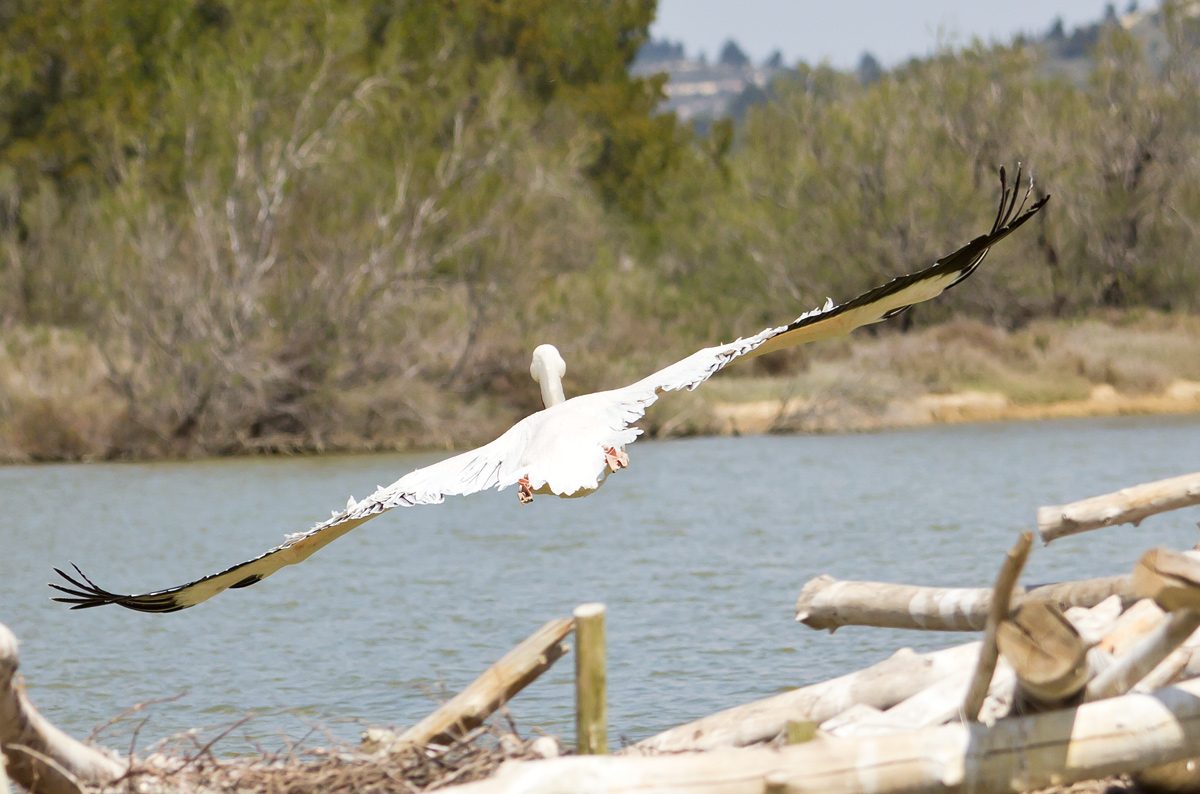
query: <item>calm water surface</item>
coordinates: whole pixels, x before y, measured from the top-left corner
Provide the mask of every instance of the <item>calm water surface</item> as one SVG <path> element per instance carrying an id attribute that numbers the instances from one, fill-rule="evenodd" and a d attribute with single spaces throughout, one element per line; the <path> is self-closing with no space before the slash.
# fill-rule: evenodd
<path id="1" fill-rule="evenodd" d="M 140 591 L 178 584 L 258 554 L 346 502 L 440 457 L 403 455 L 155 464 L 20 466 L 0 469 L 0 618 L 22 639 L 22 664 L 33 700 L 54 723 L 79 736 L 138 702 L 184 694 L 176 703 L 147 708 L 138 746 L 189 728 L 227 724 L 251 710 L 259 714 L 224 746 L 229 751 L 303 734 L 314 724 L 352 740 L 361 725 L 407 725 L 428 713 L 440 692 L 457 690 L 544 622 L 590 600 L 608 603 L 611 742 L 635 740 L 691 718 L 870 664 L 905 644 L 926 650 L 962 641 L 962 636 L 847 627 L 831 637 L 793 623 L 793 603 L 803 583 L 816 575 L 964 586 L 988 585 L 1018 530 L 1032 528 L 1036 507 L 1200 469 L 1200 420 L 1195 417 L 970 425 L 864 435 L 724 438 L 639 443 L 630 448 L 633 466 L 586 500 L 539 499 L 522 509 L 513 490 L 451 500 L 441 506 L 392 511 L 269 580 L 173 615 L 147 615 L 111 608 L 73 612 L 48 600 L 50 567 L 73 559 L 101 585 L 117 591 Z M 1190 547 L 1200 538 L 1197 509 L 1147 519 L 1143 525 L 1082 534 L 1034 551 L 1025 582 L 1124 573 L 1151 544 Z M 517 724 L 572 738 L 572 663 L 568 657 L 513 702 Z M 134 721 L 114 728 L 113 747 L 129 738 Z"/>

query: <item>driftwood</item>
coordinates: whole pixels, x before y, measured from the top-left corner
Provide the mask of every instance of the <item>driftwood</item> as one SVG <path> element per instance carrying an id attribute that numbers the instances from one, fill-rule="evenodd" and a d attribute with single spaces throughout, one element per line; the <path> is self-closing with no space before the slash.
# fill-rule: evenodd
<path id="1" fill-rule="evenodd" d="M 1043 711 L 1060 707 L 1073 701 L 1083 690 L 1092 674 L 1088 661 L 1088 647 L 1076 629 L 1055 605 L 1045 602 L 1029 602 L 1018 607 L 997 629 L 997 642 L 1001 655 L 1013 668 L 1018 681 L 1014 709 L 1020 712 Z"/>
<path id="2" fill-rule="evenodd" d="M 971 668 L 978 657 L 979 642 L 975 642 L 924 654 L 917 654 L 909 649 L 902 649 L 893 656 L 865 669 L 834 679 L 728 709 L 658 734 L 632 746 L 631 751 L 668 752 L 745 746 L 771 740 L 785 732 L 788 721 L 810 721 L 822 723 L 860 702 L 881 709 L 889 708 L 964 668 Z"/>
<path id="3" fill-rule="evenodd" d="M 1200 472 L 1122 489 L 1116 492 L 1083 500 L 1066 505 L 1041 507 L 1037 512 L 1037 521 L 1040 535 L 1044 543 L 1068 535 L 1103 527 L 1129 523 L 1137 525 L 1145 518 L 1158 513 L 1200 504 Z"/>
<path id="4" fill-rule="evenodd" d="M 1166 613 L 1150 598 L 1140 600 L 1124 612 L 1115 622 L 1111 629 L 1097 644 L 1098 649 L 1115 656 L 1122 656 L 1147 633 L 1165 621 Z"/>
<path id="5" fill-rule="evenodd" d="M 1141 556 L 1133 572 L 1134 585 L 1139 594 L 1154 599 L 1162 608 L 1174 610 L 1167 619 L 1156 626 L 1111 666 L 1088 684 L 1086 698 L 1092 700 L 1118 695 L 1128 691 L 1153 671 L 1200 628 L 1200 612 L 1195 611 L 1200 605 L 1200 562 L 1193 557 L 1165 549 L 1152 549 Z"/>
<path id="6" fill-rule="evenodd" d="M 978 631 L 984 629 L 992 594 L 992 588 L 955 588 L 838 580 L 826 574 L 806 582 L 796 603 L 796 620 L 813 629 L 833 631 L 842 626 L 853 625 L 922 630 L 953 631 Z M 1132 584 L 1129 574 L 1101 578 L 1041 585 L 1026 590 L 1018 586 L 1014 588 L 1013 607 L 1032 601 L 1047 601 L 1065 610 L 1071 606 L 1092 607 L 1115 594 L 1132 603 Z"/>
<path id="7" fill-rule="evenodd" d="M 651 757 L 564 758 L 541 762 L 505 764 L 493 778 L 460 787 L 461 794 L 519 791 L 530 794 L 570 791 L 711 794 L 760 794 L 770 786 L 773 791 L 835 791 L 841 794 L 913 794 L 953 792 L 1020 792 L 1140 770 L 1200 754 L 1200 681 L 1189 681 L 1150 695 L 1129 695 L 1047 713 L 1001 720 L 993 726 L 955 724 L 906 733 L 866 738 L 824 738 L 780 749 L 717 750 L 710 753 Z"/>
<path id="8" fill-rule="evenodd" d="M 964 701 L 963 710 L 964 721 L 977 721 L 984 703 L 999 656 L 996 640 L 996 632 L 999 624 L 1009 616 L 1012 592 L 1027 559 L 1032 543 L 1032 532 L 1023 532 L 1014 547 L 1009 550 L 997 576 L 990 605 L 979 657 L 973 678 Z"/>
<path id="9" fill-rule="evenodd" d="M 1166 611 L 1185 609 L 1200 612 L 1200 561 L 1195 556 L 1157 547 L 1144 553 L 1135 566 L 1133 577 L 1134 587 L 1139 596 L 1152 599 Z"/>
<path id="10" fill-rule="evenodd" d="M 17 639 L 7 627 L 0 623 L 0 747 L 7 762 L 7 775 L 15 783 L 36 794 L 78 794 L 81 784 L 102 784 L 110 782 L 124 774 L 127 768 L 125 764 L 72 738 L 53 726 L 38 713 L 26 696 L 20 680 L 16 675 L 19 664 Z"/>
<path id="11" fill-rule="evenodd" d="M 432 713 L 397 736 L 385 731 L 370 731 L 370 741 L 389 753 L 413 746 L 422 747 L 431 743 L 446 744 L 461 738 L 482 724 L 490 715 L 553 665 L 567 651 L 562 643 L 573 627 L 573 621 L 567 617 L 550 621 L 506 654 L 463 690 Z"/>

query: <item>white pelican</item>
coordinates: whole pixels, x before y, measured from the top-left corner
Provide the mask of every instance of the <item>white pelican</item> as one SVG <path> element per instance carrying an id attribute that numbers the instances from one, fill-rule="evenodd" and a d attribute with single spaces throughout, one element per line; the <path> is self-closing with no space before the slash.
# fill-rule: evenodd
<path id="1" fill-rule="evenodd" d="M 992 245 L 1014 231 L 1045 205 L 1048 195 L 1022 213 L 1029 189 L 1018 208 L 1016 185 L 1010 192 L 1001 168 L 1001 203 L 992 230 L 923 270 L 897 278 L 836 307 L 831 300 L 791 322 L 730 343 L 704 349 L 627 387 L 565 399 L 562 382 L 567 366 L 553 345 L 541 345 L 534 350 L 530 373 L 539 384 L 545 408 L 520 421 L 490 444 L 411 472 L 359 502 L 351 498 L 344 509 L 308 531 L 288 536 L 284 543 L 255 558 L 184 585 L 137 595 L 116 595 L 97 586 L 75 566 L 79 579 L 55 569 L 71 586 L 49 585 L 67 596 L 53 598 L 77 609 L 113 604 L 144 612 L 171 612 L 194 606 L 226 590 L 253 585 L 285 566 L 298 563 L 374 516 L 392 508 L 443 503 L 445 498 L 516 485 L 522 505 L 538 493 L 563 497 L 584 496 L 598 488 L 610 473 L 629 466 L 625 449 L 642 431 L 632 426 L 662 392 L 695 388 L 735 359 L 753 357 L 786 347 L 845 334 L 858 327 L 893 317 L 916 303 L 932 299 L 971 275 Z"/>

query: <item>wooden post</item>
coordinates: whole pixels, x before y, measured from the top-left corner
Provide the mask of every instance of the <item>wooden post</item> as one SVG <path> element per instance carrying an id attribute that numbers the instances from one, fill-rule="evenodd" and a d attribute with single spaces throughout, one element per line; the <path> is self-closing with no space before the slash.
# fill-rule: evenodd
<path id="1" fill-rule="evenodd" d="M 574 609 L 576 641 L 576 709 L 577 753 L 581 755 L 607 754 L 606 659 L 605 615 L 606 609 L 603 603 L 587 603 Z"/>
<path id="2" fill-rule="evenodd" d="M 1126 523 L 1139 524 L 1144 518 L 1162 512 L 1200 504 L 1200 472 L 1127 488 L 1108 494 L 1091 498 L 1065 505 L 1040 507 L 1037 512 L 1037 521 L 1040 534 L 1044 543 L 1068 535 L 1103 527 Z"/>
<path id="3" fill-rule="evenodd" d="M 963 706 L 964 720 L 970 723 L 977 720 L 987 694 L 999 655 L 996 640 L 996 632 L 999 625 L 1009 614 L 1012 593 L 1030 551 L 1033 536 L 1031 532 L 1023 532 L 1014 547 L 1008 552 L 999 572 L 995 583 L 979 658 L 973 679 Z"/>

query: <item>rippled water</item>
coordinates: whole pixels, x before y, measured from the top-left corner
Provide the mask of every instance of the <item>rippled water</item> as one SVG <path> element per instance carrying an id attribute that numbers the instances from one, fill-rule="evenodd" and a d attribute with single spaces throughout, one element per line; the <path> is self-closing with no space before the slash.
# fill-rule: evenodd
<path id="1" fill-rule="evenodd" d="M 793 603 L 803 583 L 814 575 L 970 586 L 987 585 L 1018 530 L 1032 528 L 1035 508 L 1200 469 L 1200 420 L 1196 417 L 969 425 L 863 435 L 723 438 L 639 443 L 630 448 L 632 468 L 583 501 L 540 497 L 523 509 L 512 490 L 449 501 L 441 506 L 392 511 L 265 582 L 172 615 L 147 615 L 111 608 L 73 612 L 48 600 L 50 567 L 73 560 L 109 590 L 139 591 L 177 584 L 259 553 L 356 496 L 440 456 L 369 456 L 147 464 L 0 467 L 0 618 L 22 639 L 22 664 L 33 699 L 53 722 L 80 735 L 138 702 L 185 693 L 179 701 L 142 711 L 141 745 L 188 728 L 229 723 L 249 710 L 260 714 L 224 746 L 233 750 L 319 725 L 352 740 L 362 724 L 405 725 L 427 714 L 439 692 L 459 689 L 542 623 L 590 600 L 608 603 L 611 743 L 632 740 L 710 712 L 870 664 L 904 644 L 926 649 L 962 641 L 961 636 L 848 627 L 831 637 L 793 623 Z M 1191 547 L 1200 537 L 1194 508 L 1121 528 L 1079 535 L 1034 550 L 1025 582 L 1122 573 L 1151 544 Z M 572 665 L 569 657 L 518 697 L 510 707 L 517 723 L 572 738 Z"/>

